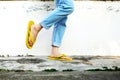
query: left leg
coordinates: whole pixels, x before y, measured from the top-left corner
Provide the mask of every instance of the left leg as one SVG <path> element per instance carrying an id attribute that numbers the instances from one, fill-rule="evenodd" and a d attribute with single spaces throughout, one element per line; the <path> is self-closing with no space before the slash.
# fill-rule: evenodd
<path id="1" fill-rule="evenodd" d="M 67 17 L 64 17 L 64 18 L 54 24 L 54 26 L 52 38 L 52 48 L 51 55 L 58 56 L 59 54 L 59 48 L 61 44 L 62 40 L 63 37 L 66 29 L 66 25 Z"/>
<path id="2" fill-rule="evenodd" d="M 61 59 L 64 60 L 72 60 L 72 58 L 66 56 L 61 54 L 59 51 L 59 47 L 61 46 L 62 40 L 66 29 L 66 25 L 67 17 L 64 17 L 64 18 L 54 24 L 54 27 L 52 39 L 52 46 L 51 55 L 52 57 L 61 56 L 60 60 Z"/>
<path id="3" fill-rule="evenodd" d="M 64 18 L 54 24 L 54 26 L 52 38 L 52 45 L 55 46 L 60 47 L 62 40 L 63 37 L 66 29 L 66 25 L 67 17 L 64 17 Z"/>

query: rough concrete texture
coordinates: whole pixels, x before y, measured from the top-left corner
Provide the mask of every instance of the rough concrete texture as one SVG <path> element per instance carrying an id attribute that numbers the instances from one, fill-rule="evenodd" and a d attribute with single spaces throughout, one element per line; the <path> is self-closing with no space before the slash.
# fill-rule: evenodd
<path id="1" fill-rule="evenodd" d="M 119 67 L 120 65 L 120 57 L 118 56 L 70 56 L 74 59 L 73 60 L 72 62 L 59 61 L 55 61 L 49 60 L 48 61 L 47 56 L 40 56 L 34 57 L 36 56 L 33 56 L 29 57 L 0 57 L 0 69 L 17 70 L 20 72 L 8 71 L 1 71 L 0 74 L 0 80 L 120 80 L 120 72 L 118 71 L 86 71 L 84 70 L 91 69 L 101 68 L 105 66 L 109 68 L 113 67 L 111 66 L 115 66 Z M 58 72 L 43 72 L 44 69 L 50 69 L 53 68 L 58 70 Z M 61 72 L 66 69 L 71 69 L 76 71 L 68 72 Z M 32 70 L 33 72 L 28 71 L 24 71 L 25 70 Z M 22 72 L 18 70 L 24 70 Z"/>
<path id="2" fill-rule="evenodd" d="M 19 72 L 21 73 L 14 72 L 10 72 L 8 73 L 0 73 L 0 80 L 120 80 L 120 72 L 26 72 L 28 73 L 24 72 Z"/>
<path id="3" fill-rule="evenodd" d="M 28 70 L 37 71 L 41 71 L 45 69 L 49 69 L 53 68 L 58 70 L 61 71 L 65 69 L 71 69 L 79 71 L 83 71 L 88 69 L 92 69 L 105 67 L 112 68 L 110 67 L 115 66 L 120 67 L 120 57 L 118 56 L 70 56 L 74 59 L 73 60 L 72 62 L 63 61 L 59 61 L 49 60 L 48 61 L 47 56 L 36 56 L 31 57 L 3 57 L 5 58 L 0 57 L 0 69 L 18 70 Z"/>

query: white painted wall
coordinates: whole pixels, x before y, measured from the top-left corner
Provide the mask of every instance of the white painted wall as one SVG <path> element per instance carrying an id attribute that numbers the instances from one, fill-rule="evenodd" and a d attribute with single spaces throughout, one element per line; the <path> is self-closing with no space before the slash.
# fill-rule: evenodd
<path id="1" fill-rule="evenodd" d="M 120 55 L 120 21 L 120 2 L 109 2 L 83 1 L 76 1 L 75 4 L 75 9 L 74 13 L 69 16 L 69 19 L 67 23 L 68 26 L 64 37 L 62 45 L 60 49 L 62 53 L 66 53 L 70 55 Z M 21 54 L 25 55 L 26 53 L 36 55 L 49 55 L 50 53 L 51 45 L 52 27 L 48 30 L 43 29 L 38 36 L 37 41 L 33 48 L 34 49 L 29 50 L 26 48 L 25 43 L 25 37 L 27 25 L 27 22 L 32 19 L 33 20 L 37 23 L 41 21 L 41 19 L 49 13 L 49 11 L 45 11 L 45 8 L 46 3 L 44 2 L 18 2 L 11 1 L 13 2 L 0 2 L 0 51 L 0 55 L 7 55 L 5 54 L 16 55 Z M 50 3 L 50 5 L 54 5 L 52 4 Z M 40 9 L 44 9 L 44 10 L 40 10 Z"/>

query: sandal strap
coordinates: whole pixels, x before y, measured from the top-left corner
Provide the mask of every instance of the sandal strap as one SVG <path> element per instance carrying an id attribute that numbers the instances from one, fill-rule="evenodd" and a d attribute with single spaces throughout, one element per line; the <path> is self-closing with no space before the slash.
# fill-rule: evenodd
<path id="1" fill-rule="evenodd" d="M 64 54 L 61 54 L 55 57 L 51 56 L 47 56 L 53 58 L 57 58 L 66 57 L 68 55 Z"/>
<path id="2" fill-rule="evenodd" d="M 64 54 L 59 54 L 61 55 L 56 56 L 57 58 L 66 57 L 68 55 Z"/>
<path id="3" fill-rule="evenodd" d="M 48 59 L 52 60 L 56 60 L 65 61 L 72 61 L 72 58 L 67 58 L 69 59 L 63 57 L 68 57 L 64 54 L 62 54 L 56 57 L 48 56 Z"/>

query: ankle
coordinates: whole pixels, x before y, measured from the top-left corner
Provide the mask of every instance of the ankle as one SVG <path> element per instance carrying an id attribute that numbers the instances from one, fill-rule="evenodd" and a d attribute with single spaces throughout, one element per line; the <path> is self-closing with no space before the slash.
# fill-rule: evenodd
<path id="1" fill-rule="evenodd" d="M 40 24 L 36 24 L 34 27 L 34 29 L 38 32 L 43 28 Z"/>
<path id="2" fill-rule="evenodd" d="M 51 56 L 55 57 L 60 55 L 60 53 L 51 53 Z"/>
<path id="3" fill-rule="evenodd" d="M 59 48 L 54 46 L 52 46 L 51 55 L 52 56 L 57 56 L 61 53 L 59 53 Z"/>

